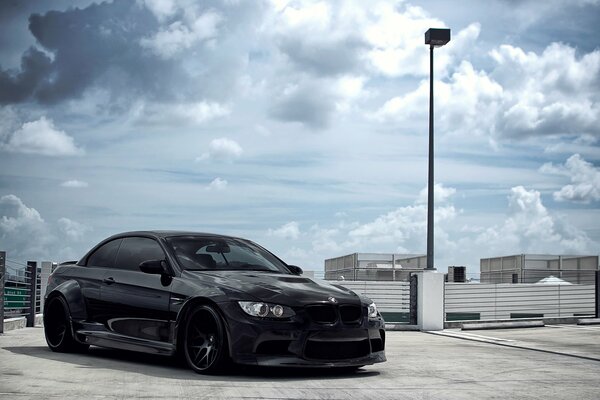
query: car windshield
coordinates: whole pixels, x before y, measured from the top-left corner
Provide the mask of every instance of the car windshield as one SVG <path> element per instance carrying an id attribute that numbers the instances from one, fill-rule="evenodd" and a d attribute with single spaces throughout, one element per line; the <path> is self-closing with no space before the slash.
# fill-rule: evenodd
<path id="1" fill-rule="evenodd" d="M 182 267 L 187 270 L 242 270 L 263 271 L 283 273 L 291 273 L 284 264 L 273 255 L 260 247 L 248 241 L 230 238 L 185 236 L 165 238 L 167 242 L 173 249 L 177 259 Z"/>

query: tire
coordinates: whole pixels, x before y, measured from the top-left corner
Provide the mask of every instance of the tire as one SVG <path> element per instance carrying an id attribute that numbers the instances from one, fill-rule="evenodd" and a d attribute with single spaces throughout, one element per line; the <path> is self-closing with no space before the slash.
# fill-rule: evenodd
<path id="1" fill-rule="evenodd" d="M 70 316 L 68 311 L 68 307 L 65 300 L 61 296 L 57 296 L 50 299 L 44 308 L 44 331 L 47 344 L 50 349 L 55 352 L 82 352 L 87 350 L 90 346 L 78 342 L 73 338 L 70 321 Z"/>
<path id="2" fill-rule="evenodd" d="M 184 326 L 183 354 L 188 366 L 197 373 L 204 374 L 216 374 L 223 371 L 228 362 L 228 346 L 227 337 L 222 319 L 217 311 L 212 307 L 208 305 L 200 305 L 191 311 L 186 320 Z"/>

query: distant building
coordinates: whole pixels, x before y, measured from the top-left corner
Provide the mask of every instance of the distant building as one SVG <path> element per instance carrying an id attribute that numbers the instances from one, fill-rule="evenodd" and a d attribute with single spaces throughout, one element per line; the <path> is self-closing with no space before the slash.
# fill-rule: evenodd
<path id="1" fill-rule="evenodd" d="M 422 271 L 426 266 L 426 255 L 418 254 L 408 254 L 355 253 L 325 260 L 325 280 L 350 280 L 403 281 L 408 281 L 411 272 Z"/>
<path id="2" fill-rule="evenodd" d="M 599 268 L 599 256 L 553 255 L 528 254 L 515 255 L 480 259 L 480 283 L 536 283 L 545 278 L 552 276 L 573 284 L 594 284 L 595 273 Z"/>
<path id="3" fill-rule="evenodd" d="M 448 268 L 448 272 L 446 276 L 446 282 L 455 283 L 464 283 L 467 281 L 466 276 L 466 267 L 464 266 L 449 266 Z"/>

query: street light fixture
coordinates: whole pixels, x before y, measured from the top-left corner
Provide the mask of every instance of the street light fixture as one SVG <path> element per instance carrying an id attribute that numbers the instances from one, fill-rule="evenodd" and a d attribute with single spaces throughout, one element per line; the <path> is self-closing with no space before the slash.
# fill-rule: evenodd
<path id="1" fill-rule="evenodd" d="M 433 68 L 434 62 L 434 55 L 433 51 L 434 47 L 440 47 L 446 44 L 450 41 L 451 35 L 450 29 L 446 29 L 430 28 L 425 34 L 425 44 L 430 45 L 430 93 L 429 116 L 429 150 L 428 189 L 428 205 L 427 228 L 427 270 L 434 270 L 434 177 L 434 103 L 433 92 L 434 72 Z"/>

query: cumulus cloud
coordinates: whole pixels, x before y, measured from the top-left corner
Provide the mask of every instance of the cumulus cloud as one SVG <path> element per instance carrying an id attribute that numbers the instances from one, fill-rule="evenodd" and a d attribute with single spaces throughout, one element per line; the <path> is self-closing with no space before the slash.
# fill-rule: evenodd
<path id="1" fill-rule="evenodd" d="M 36 209 L 28 207 L 16 196 L 11 194 L 0 197 L 0 227 L 4 233 L 8 233 L 13 232 L 18 229 L 25 226 L 36 226 L 44 223 L 44 221 L 39 213 Z"/>
<path id="2" fill-rule="evenodd" d="M 348 234 L 353 244 L 364 247 L 368 244 L 379 246 L 386 244 L 397 251 L 408 253 L 422 252 L 425 248 L 427 217 L 427 205 L 421 204 L 398 208 L 378 217 L 374 221 L 363 224 L 351 230 Z M 436 227 L 436 236 L 446 236 L 441 226 L 448 221 L 453 219 L 457 216 L 458 212 L 453 205 L 434 208 L 434 219 Z"/>
<path id="3" fill-rule="evenodd" d="M 90 185 L 88 183 L 83 181 L 77 180 L 68 180 L 63 182 L 59 185 L 62 187 L 69 188 L 86 188 Z"/>
<path id="4" fill-rule="evenodd" d="M 600 169 L 585 160 L 578 154 L 574 154 L 566 160 L 565 165 L 554 165 L 551 163 L 544 164 L 540 169 L 541 172 L 566 176 L 570 179 L 571 184 L 563 186 L 560 190 L 553 193 L 553 196 L 556 201 L 570 201 L 583 203 L 587 203 L 600 200 Z"/>
<path id="5" fill-rule="evenodd" d="M 540 55 L 533 52 L 528 53 L 517 47 L 503 44 L 489 53 L 495 65 L 491 73 L 476 70 L 469 61 L 463 61 L 447 80 L 436 81 L 436 109 L 442 131 L 467 136 L 475 134 L 493 139 L 504 138 L 522 139 L 533 135 L 545 135 L 550 136 L 567 135 L 579 137 L 597 137 L 600 133 L 598 118 L 600 114 L 600 101 L 596 89 L 600 82 L 600 49 L 578 57 L 574 48 L 564 44 L 552 43 Z M 421 105 L 426 104 L 428 97 L 428 82 L 423 80 L 416 90 L 387 100 L 372 116 L 381 121 L 405 121 L 412 117 L 423 118 L 428 110 Z"/>
<path id="6" fill-rule="evenodd" d="M 63 217 L 59 219 L 57 224 L 59 229 L 69 240 L 74 241 L 79 241 L 84 237 L 85 233 L 89 231 L 89 228 L 82 224 L 67 218 Z"/>
<path id="7" fill-rule="evenodd" d="M 299 238 L 300 234 L 299 224 L 295 221 L 292 221 L 285 224 L 278 228 L 274 229 L 268 229 L 268 235 L 273 236 L 280 238 L 286 239 L 290 239 L 294 240 Z"/>
<path id="8" fill-rule="evenodd" d="M 223 18 L 219 14 L 214 11 L 210 10 L 192 19 L 191 23 L 187 24 L 182 21 L 176 21 L 163 28 L 150 37 L 145 37 L 140 40 L 141 46 L 149 49 L 162 58 L 169 59 L 178 53 L 188 49 L 199 42 L 205 41 L 216 36 L 217 32 L 217 27 Z"/>
<path id="9" fill-rule="evenodd" d="M 585 233 L 561 218 L 551 214 L 543 204 L 539 192 L 534 190 L 528 190 L 521 186 L 517 186 L 512 188 L 508 198 L 509 202 L 509 214 L 503 225 L 489 227 L 475 238 L 475 245 L 485 246 L 489 254 L 545 253 L 555 254 L 559 253 L 566 254 L 572 253 L 579 254 L 594 252 L 594 244 Z"/>
<path id="10" fill-rule="evenodd" d="M 222 179 L 218 177 L 213 180 L 210 183 L 207 187 L 207 190 L 216 191 L 225 190 L 228 184 L 227 180 Z"/>
<path id="11" fill-rule="evenodd" d="M 226 138 L 218 138 L 211 141 L 208 147 L 208 151 L 197 157 L 196 161 L 212 160 L 223 161 L 228 161 L 230 162 L 238 158 L 242 155 L 243 151 L 242 147 L 234 140 Z"/>
<path id="12" fill-rule="evenodd" d="M 461 226 L 462 211 L 457 209 L 449 200 L 455 189 L 439 185 L 439 189 L 444 187 L 446 204 L 435 208 L 435 232 L 436 266 L 444 266 L 443 262 L 460 263 L 470 266 L 477 266 L 479 258 L 484 257 L 524 253 L 579 254 L 595 254 L 598 244 L 590 239 L 585 232 L 577 228 L 561 216 L 552 213 L 544 206 L 539 192 L 519 186 L 511 188 L 507 198 L 508 206 L 504 221 L 495 224 L 481 225 L 471 223 Z M 377 252 L 424 253 L 426 248 L 427 206 L 418 199 L 415 204 L 400 207 L 380 215 L 371 221 L 349 224 L 341 223 L 335 226 L 313 226 L 309 232 L 312 237 L 310 254 L 318 254 L 322 258 L 329 258 L 353 252 Z"/>
<path id="13" fill-rule="evenodd" d="M 245 29 L 262 8 L 252 4 L 228 2 L 214 3 L 210 6 L 191 1 L 174 2 L 163 0 L 133 1 L 127 0 L 118 2 L 104 2 L 80 8 L 71 7 L 63 11 L 51 11 L 44 14 L 32 14 L 29 19 L 29 30 L 36 44 L 22 54 L 20 67 L 15 69 L 0 69 L 0 104 L 31 102 L 54 104 L 78 99 L 99 88 L 109 93 L 100 105 L 114 113 L 123 112 L 123 108 L 137 99 L 162 103 L 176 102 L 215 101 L 232 98 L 236 92 L 247 53 L 240 51 L 241 42 L 232 39 Z M 227 42 L 218 52 L 213 51 L 221 42 Z M 218 36 L 221 29 L 226 33 L 225 37 Z"/>
<path id="14" fill-rule="evenodd" d="M 438 183 L 434 183 L 434 203 L 442 203 L 447 201 L 456 193 L 456 189 L 451 187 L 446 187 L 442 185 L 444 184 Z M 427 186 L 420 191 L 419 196 L 417 202 L 420 203 L 427 203 L 428 199 L 428 190 Z"/>
<path id="15" fill-rule="evenodd" d="M 71 259 L 82 255 L 75 253 L 68 243 L 81 240 L 83 236 L 89 229 L 83 225 L 67 218 L 61 218 L 54 225 L 45 221 L 36 209 L 28 206 L 16 195 L 10 194 L 0 197 L 0 243 L 11 259 L 23 261 L 30 260 L 50 260 Z"/>
<path id="16" fill-rule="evenodd" d="M 271 85 L 272 99 L 269 115 L 278 120 L 301 123 L 312 129 L 322 129 L 330 126 L 337 113 L 351 111 L 354 103 L 367 98 L 364 88 L 370 77 L 384 76 L 388 77 L 421 76 L 428 74 L 428 52 L 423 50 L 423 32 L 431 26 L 444 26 L 443 22 L 431 17 L 422 8 L 404 3 L 393 4 L 385 1 L 372 2 L 367 5 L 349 2 L 334 3 L 328 2 L 283 2 L 262 27 L 266 35 L 274 38 L 279 50 L 287 63 L 282 62 L 276 75 L 286 78 Z M 479 24 L 473 24 L 460 31 L 436 62 L 436 70 L 445 72 L 453 59 L 461 54 L 477 39 L 480 29 Z"/>
<path id="17" fill-rule="evenodd" d="M 0 148 L 6 151 L 33 154 L 38 154 L 50 156 L 65 156 L 80 155 L 84 153 L 83 149 L 76 146 L 73 138 L 63 131 L 56 128 L 52 120 L 41 117 L 40 119 L 25 123 L 8 138 L 5 143 L 0 143 Z"/>

